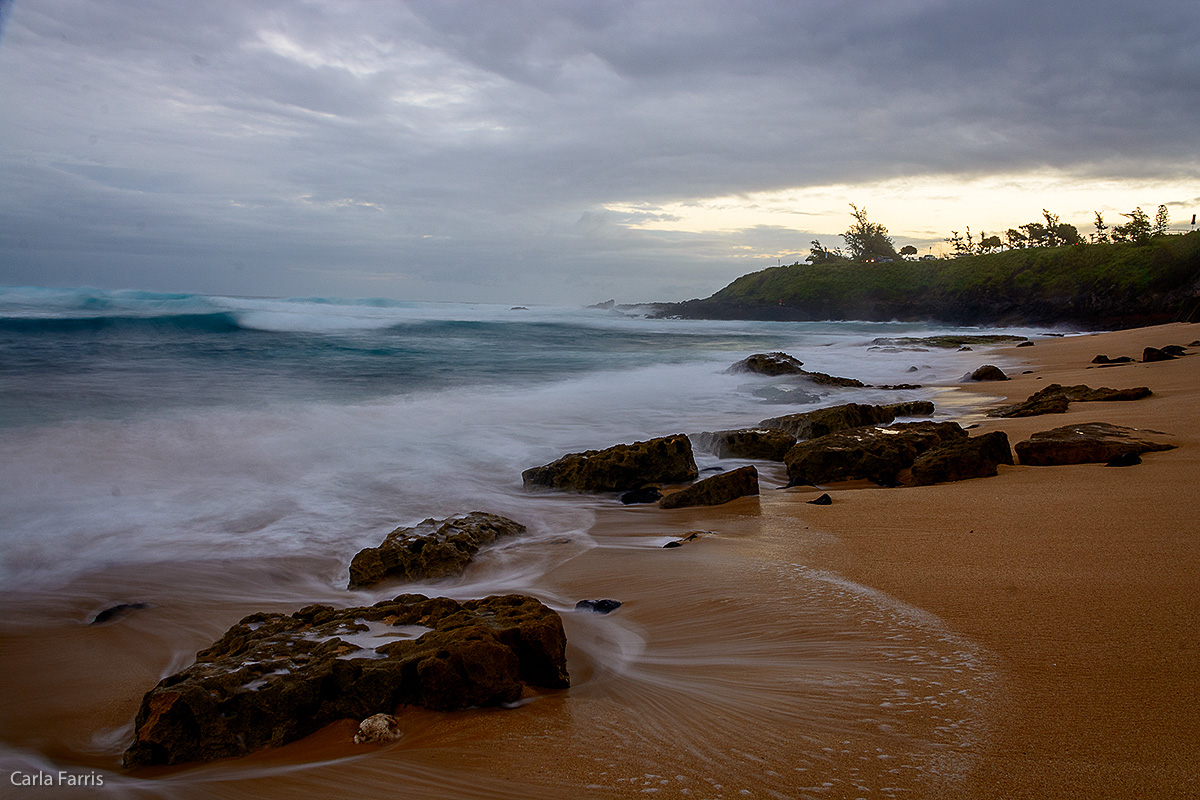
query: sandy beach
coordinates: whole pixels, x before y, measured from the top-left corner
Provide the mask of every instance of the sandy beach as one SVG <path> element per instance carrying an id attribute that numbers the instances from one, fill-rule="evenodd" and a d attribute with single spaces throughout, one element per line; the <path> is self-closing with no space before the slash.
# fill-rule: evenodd
<path id="1" fill-rule="evenodd" d="M 1100 421 L 1170 433 L 1178 449 L 1148 454 L 1138 466 L 1001 467 L 998 477 L 916 488 L 828 487 L 834 504 L 813 507 L 816 488 L 777 489 L 784 480 L 766 467 L 763 494 L 710 509 L 662 510 L 568 496 L 597 510 L 592 536 L 608 545 L 553 557 L 554 540 L 520 553 L 559 560 L 543 586 L 564 617 L 574 688 L 516 707 L 440 714 L 410 709 L 399 713 L 406 737 L 395 746 L 365 750 L 348 744 L 353 724 L 337 724 L 281 750 L 201 767 L 123 774 L 116 762 L 143 691 L 247 612 L 285 606 L 278 598 L 309 592 L 315 601 L 337 602 L 342 565 L 317 559 L 268 565 L 199 563 L 85 576 L 62 590 L 5 599 L 7 624 L 0 635 L 4 740 L 77 770 L 108 770 L 108 789 L 158 797 L 272 797 L 347 796 L 389 790 L 415 797 L 727 797 L 1186 798 L 1200 791 L 1200 711 L 1197 702 L 1200 560 L 1192 519 L 1200 470 L 1199 357 L 1098 368 L 1089 363 L 1096 354 L 1135 356 L 1147 345 L 1190 344 L 1200 328 L 1177 325 L 1038 341 L 1035 347 L 979 350 L 980 364 L 1000 360 L 1012 381 L 962 386 L 997 403 L 1020 400 L 1049 383 L 1152 388 L 1154 396 L 1135 402 L 1073 403 L 1066 414 L 1010 420 L 970 417 L 974 433 L 1004 429 L 1014 444 L 1032 433 L 1073 422 Z M 80 626 L 98 596 L 145 599 L 152 606 L 119 625 Z M 612 618 L 569 611 L 581 597 L 615 597 L 625 604 Z M 679 549 L 663 550 L 662 543 L 696 530 L 709 532 Z M 470 569 L 480 574 L 502 553 L 484 553 Z M 88 790 L 40 792 L 45 796 L 95 796 Z"/>
<path id="2" fill-rule="evenodd" d="M 1004 429 L 1014 445 L 1034 432 L 1072 423 L 1098 421 L 1171 433 L 1179 449 L 1148 455 L 1140 466 L 1118 469 L 1097 464 L 1055 467 L 1001 467 L 998 477 L 920 488 L 834 492 L 835 503 L 808 520 L 834 536 L 818 556 L 829 568 L 934 614 L 999 657 L 1009 703 L 963 797 L 1191 798 L 1200 793 L 1200 646 L 1200 549 L 1194 520 L 1200 473 L 1200 421 L 1197 417 L 1200 361 L 1192 357 L 1166 362 L 1098 368 L 1090 363 L 1096 354 L 1140 358 L 1143 347 L 1192 343 L 1200 329 L 1185 324 L 1041 341 L 1034 348 L 1001 348 L 992 352 L 1025 365 L 1009 381 L 971 387 L 1018 402 L 1049 383 L 1118 387 L 1149 386 L 1155 395 L 1134 403 L 1073 403 L 1066 414 L 984 421 L 974 433 Z M 769 524 L 786 524 L 788 509 L 765 506 Z"/>

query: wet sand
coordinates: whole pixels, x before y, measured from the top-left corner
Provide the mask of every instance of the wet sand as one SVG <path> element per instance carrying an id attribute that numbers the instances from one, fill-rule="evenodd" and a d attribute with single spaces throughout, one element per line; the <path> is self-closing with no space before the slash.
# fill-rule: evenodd
<path id="1" fill-rule="evenodd" d="M 1154 397 L 1130 403 L 1074 403 L 1066 415 L 980 422 L 978 431 L 1006 429 L 1012 442 L 1067 422 L 1103 421 L 1170 432 L 1180 449 L 1147 455 L 1140 466 L 1002 467 L 998 477 L 930 487 L 892 489 L 832 487 L 833 506 L 808 506 L 814 489 L 778 490 L 782 475 L 764 469 L 764 494 L 712 509 L 667 511 L 570 498 L 596 507 L 591 549 L 553 540 L 528 545 L 554 567 L 536 586 L 537 594 L 563 612 L 574 688 L 514 708 L 441 714 L 409 709 L 400 714 L 406 738 L 392 747 L 363 749 L 348 744 L 352 724 L 340 724 L 277 751 L 205 766 L 124 774 L 116 764 L 141 693 L 251 610 L 290 610 L 309 602 L 363 603 L 336 587 L 342 565 L 313 559 L 254 564 L 200 563 L 105 571 L 40 595 L 3 598 L 0 643 L 0 738 L 13 747 L 4 767 L 105 770 L 107 794 L 142 797 L 285 797 L 391 795 L 421 797 L 741 797 L 1184 798 L 1199 794 L 1200 714 L 1197 704 L 1200 562 L 1193 518 L 1200 459 L 1196 396 L 1200 386 L 1200 357 L 1088 370 L 1095 354 L 1139 356 L 1143 345 L 1189 344 L 1200 332 L 1196 326 L 1166 326 L 979 352 L 1032 373 L 965 389 L 1020 400 L 1048 383 L 1152 387 Z M 107 627 L 83 626 L 103 598 L 148 601 L 153 607 Z M 576 598 L 620 598 L 623 607 L 608 617 L 570 611 Z M 485 552 L 461 583 L 433 587 L 425 593 L 465 591 L 499 562 Z M 5 788 L 13 796 L 96 796 L 95 790 Z M 661 544 L 695 530 L 712 531 L 680 548 L 663 550 Z"/>

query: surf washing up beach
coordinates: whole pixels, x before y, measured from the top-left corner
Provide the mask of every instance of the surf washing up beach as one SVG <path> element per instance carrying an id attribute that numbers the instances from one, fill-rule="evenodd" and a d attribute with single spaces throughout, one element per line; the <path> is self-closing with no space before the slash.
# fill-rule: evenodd
<path id="1" fill-rule="evenodd" d="M 1142 363 L 1142 348 L 1192 344 L 1200 328 L 1183 324 L 1085 336 L 1070 330 L 963 330 L 916 324 L 720 322 L 650 319 L 603 310 L 304 299 L 259 299 L 80 290 L 4 289 L 0 307 L 0 796 L 175 798 L 618 798 L 1182 798 L 1200 795 L 1200 559 L 1195 518 L 1200 456 L 1198 357 Z M 398 708 L 401 738 L 389 744 L 353 744 L 359 719 L 339 720 L 294 743 L 207 763 L 123 768 L 142 697 L 252 612 L 292 613 L 306 606 L 363 607 L 409 592 L 463 601 L 513 593 L 534 596 L 562 617 L 571 688 L 528 692 L 515 704 L 453 711 Z M 576 452 L 672 435 L 752 427 L 760 420 L 845 403 L 882 404 L 932 400 L 935 419 L 1020 441 L 1057 426 L 1096 421 L 1161 432 L 1176 446 L 1133 465 L 1001 466 L 996 477 L 884 489 L 864 481 L 789 488 L 783 463 L 717 457 L 694 447 L 701 477 L 753 463 L 761 493 L 701 509 L 622 504 L 615 495 L 525 489 L 521 472 Z M 346 590 L 349 560 L 396 528 L 474 511 L 504 515 L 528 529 L 483 548 L 459 576 Z M 1008 419 L 985 413 L 1052 384 L 1151 388 L 1153 395 L 1134 402 L 1072 402 L 1064 413 Z M 727 371 L 747 355 L 781 351 L 801 359 L 807 370 L 862 380 L 859 388 Z M 952 348 L 877 340 L 978 333 L 1024 336 L 1033 343 Z M 981 364 L 998 365 L 1012 381 L 963 382 Z M 620 601 L 608 615 L 575 609 L 586 598 Z M 1098 354 L 1135 358 L 1109 367 L 1091 363 Z"/>

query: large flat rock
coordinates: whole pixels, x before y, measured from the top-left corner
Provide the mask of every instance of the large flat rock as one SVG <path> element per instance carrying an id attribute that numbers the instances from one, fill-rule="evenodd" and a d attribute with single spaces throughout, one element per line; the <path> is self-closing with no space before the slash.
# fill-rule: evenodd
<path id="1" fill-rule="evenodd" d="M 123 756 L 126 766 L 181 763 L 244 755 L 266 746 L 279 746 L 303 737 L 332 722 L 347 718 L 360 720 L 407 704 L 442 711 L 512 702 L 521 697 L 524 685 L 555 689 L 568 687 L 563 626 L 557 614 L 532 597 L 508 595 L 464 602 L 409 594 L 368 607 L 338 609 L 324 605 L 311 605 L 293 614 L 255 613 L 233 626 L 212 646 L 198 653 L 194 665 L 166 678 L 145 695 L 135 723 L 135 740 Z"/>
<path id="2" fill-rule="evenodd" d="M 1168 441 L 1168 435 L 1161 432 L 1124 427 L 1101 422 L 1091 422 L 1064 426 L 1033 434 L 1029 439 L 1018 443 L 1013 447 L 1021 464 L 1036 466 L 1065 465 L 1108 461 L 1117 456 L 1139 455 L 1146 452 L 1169 450 L 1177 446 Z"/>

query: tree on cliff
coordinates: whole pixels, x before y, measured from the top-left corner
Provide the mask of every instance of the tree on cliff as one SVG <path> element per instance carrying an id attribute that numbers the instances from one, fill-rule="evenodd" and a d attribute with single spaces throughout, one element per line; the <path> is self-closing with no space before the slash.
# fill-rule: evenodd
<path id="1" fill-rule="evenodd" d="M 900 258 L 884 225 L 868 221 L 865 207 L 861 209 L 851 202 L 852 215 L 855 221 L 842 236 L 853 260 L 860 260 L 869 257 L 889 257 L 893 259 Z"/>
<path id="2" fill-rule="evenodd" d="M 1156 214 L 1152 234 L 1156 236 L 1165 235 L 1168 231 L 1170 223 L 1169 213 L 1166 205 L 1159 204 Z"/>
<path id="3" fill-rule="evenodd" d="M 1150 220 L 1141 208 L 1137 207 L 1131 212 L 1121 214 L 1130 219 L 1126 224 L 1113 226 L 1111 236 L 1113 242 L 1123 242 L 1142 243 L 1150 240 L 1152 230 Z"/>

